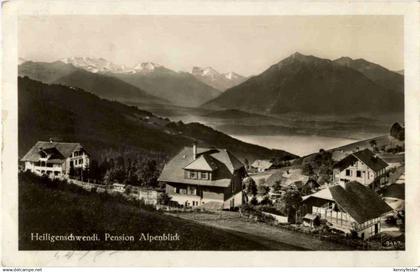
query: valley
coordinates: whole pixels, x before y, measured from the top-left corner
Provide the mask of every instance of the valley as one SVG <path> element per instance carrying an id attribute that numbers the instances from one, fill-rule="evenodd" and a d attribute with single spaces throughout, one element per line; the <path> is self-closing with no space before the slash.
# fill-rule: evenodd
<path id="1" fill-rule="evenodd" d="M 340 58 L 333 61 L 296 53 L 270 67 L 258 76 L 246 78 L 233 72 L 222 74 L 210 67 L 193 67 L 192 73 L 173 71 L 160 64 L 145 62 L 130 68 L 112 63 L 104 59 L 84 58 L 69 58 L 51 63 L 24 61 L 19 65 L 19 74 L 46 83 L 57 83 L 79 88 L 104 98 L 121 102 L 175 122 L 192 123 L 199 123 L 245 142 L 263 146 L 267 148 L 289 150 L 299 155 L 305 155 L 316 151 L 321 147 L 330 148 L 386 134 L 391 124 L 395 122 L 404 122 L 402 107 L 403 87 L 403 76 L 374 63 L 362 59 Z"/>
<path id="2" fill-rule="evenodd" d="M 194 122 L 199 122 L 229 135 L 242 141 L 275 149 L 287 150 L 292 153 L 301 156 L 316 152 L 321 148 L 329 149 L 355 142 L 387 134 L 391 125 L 396 121 L 403 122 L 403 114 L 385 114 L 373 116 L 348 115 L 339 117 L 330 115 L 311 115 L 299 113 L 275 115 L 267 115 L 245 112 L 238 110 L 217 110 L 171 106 L 163 106 L 125 102 L 131 105 L 146 109 L 156 115 L 166 117 L 174 121 L 181 121 L 185 123 Z"/>

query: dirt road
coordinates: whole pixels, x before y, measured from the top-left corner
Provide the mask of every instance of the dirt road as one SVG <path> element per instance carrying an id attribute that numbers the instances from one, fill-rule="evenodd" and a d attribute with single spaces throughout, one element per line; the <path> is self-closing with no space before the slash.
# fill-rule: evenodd
<path id="1" fill-rule="evenodd" d="M 320 240 L 317 238 L 311 235 L 287 230 L 261 223 L 253 223 L 241 218 L 237 212 L 227 212 L 208 213 L 180 213 L 174 214 L 170 213 L 170 215 L 180 217 L 184 219 L 191 220 L 203 224 L 222 229 L 236 235 L 240 236 L 246 239 L 252 240 L 261 244 L 268 248 L 270 250 L 352 250 L 352 248 L 348 246 Z"/>

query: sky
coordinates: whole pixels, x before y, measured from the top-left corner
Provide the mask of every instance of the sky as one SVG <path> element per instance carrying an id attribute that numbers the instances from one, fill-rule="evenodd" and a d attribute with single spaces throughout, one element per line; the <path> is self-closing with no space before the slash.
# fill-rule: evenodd
<path id="1" fill-rule="evenodd" d="M 155 62 L 177 71 L 191 71 L 193 66 L 212 67 L 222 73 L 233 71 L 246 76 L 259 74 L 274 64 L 296 52 L 323 58 L 334 59 L 345 56 L 355 59 L 362 58 L 381 65 L 391 70 L 403 70 L 403 55 L 404 51 L 403 38 L 403 16 L 174 16 L 64 15 L 56 16 L 20 16 L 18 27 L 18 56 L 28 60 L 49 62 L 68 57 L 101 57 L 118 64 L 130 66 L 143 62 Z"/>

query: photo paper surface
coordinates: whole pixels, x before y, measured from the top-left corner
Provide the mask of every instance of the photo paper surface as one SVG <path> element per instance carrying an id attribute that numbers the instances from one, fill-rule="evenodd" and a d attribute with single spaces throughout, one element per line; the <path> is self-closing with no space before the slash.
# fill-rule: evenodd
<path id="1" fill-rule="evenodd" d="M 124 265 L 169 266 L 218 265 L 234 266 L 295 265 L 389 265 L 416 264 L 418 233 L 416 202 L 420 192 L 416 177 L 418 162 L 418 35 L 414 23 L 419 17 L 410 7 L 419 7 L 415 3 L 395 4 L 393 12 L 373 9 L 375 5 L 341 4 L 308 4 L 306 12 L 299 4 L 228 2 L 203 4 L 185 1 L 184 5 L 142 2 L 117 8 L 109 2 L 96 7 L 80 0 L 80 6 L 65 2 L 24 5 L 20 2 L 6 3 L 4 23 L 3 106 L 2 198 L 3 202 L 3 261 L 10 264 L 21 263 L 32 265 Z"/>

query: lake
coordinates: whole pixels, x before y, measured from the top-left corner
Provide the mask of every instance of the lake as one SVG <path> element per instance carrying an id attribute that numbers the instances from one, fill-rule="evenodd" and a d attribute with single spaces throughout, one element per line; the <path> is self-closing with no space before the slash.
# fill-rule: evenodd
<path id="1" fill-rule="evenodd" d="M 320 136 L 314 135 L 272 135 L 268 136 L 262 135 L 229 135 L 235 138 L 245 142 L 262 146 L 269 148 L 285 150 L 291 153 L 295 154 L 299 156 L 307 155 L 312 153 L 317 152 L 322 148 L 326 150 L 337 147 L 352 143 L 358 140 L 351 139 L 331 137 Z"/>

